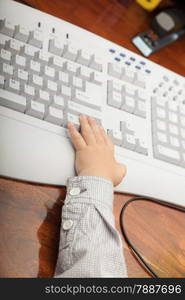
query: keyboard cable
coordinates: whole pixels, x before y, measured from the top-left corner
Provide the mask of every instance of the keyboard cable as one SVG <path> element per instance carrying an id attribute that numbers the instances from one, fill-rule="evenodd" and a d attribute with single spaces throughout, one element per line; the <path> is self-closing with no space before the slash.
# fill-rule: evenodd
<path id="1" fill-rule="evenodd" d="M 126 231 L 124 223 L 125 212 L 130 203 L 141 200 L 146 201 L 152 202 L 157 204 L 171 208 L 181 212 L 185 212 L 185 207 L 180 206 L 175 204 L 160 200 L 161 199 L 155 199 L 150 197 L 146 197 L 138 196 L 136 197 L 134 197 L 128 200 L 123 206 L 120 213 L 120 219 L 119 219 L 121 231 L 124 238 L 129 248 L 137 260 L 150 275 L 155 278 L 159 278 L 159 277 L 152 269 L 132 243 L 129 238 Z"/>

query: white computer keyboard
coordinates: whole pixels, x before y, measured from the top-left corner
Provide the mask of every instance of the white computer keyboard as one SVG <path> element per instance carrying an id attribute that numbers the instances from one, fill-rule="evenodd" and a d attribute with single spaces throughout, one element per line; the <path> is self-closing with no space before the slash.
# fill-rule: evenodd
<path id="1" fill-rule="evenodd" d="M 174 73 L 124 48 L 76 26 L 31 8 L 9 0 L 0 0 L 0 7 L 0 174 L 4 176 L 34 182 L 58 185 L 65 185 L 68 177 L 74 175 L 74 152 L 67 136 L 66 124 L 69 119 L 79 128 L 79 121 L 78 117 L 81 113 L 92 116 L 103 125 L 115 144 L 115 154 L 118 161 L 126 164 L 128 169 L 126 179 L 115 189 L 118 191 L 155 197 L 185 206 L 185 79 L 181 76 Z"/>

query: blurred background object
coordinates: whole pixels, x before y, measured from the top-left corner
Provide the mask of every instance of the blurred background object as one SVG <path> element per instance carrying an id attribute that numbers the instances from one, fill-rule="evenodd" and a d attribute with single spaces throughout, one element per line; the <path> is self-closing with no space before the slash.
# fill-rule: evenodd
<path id="1" fill-rule="evenodd" d="M 162 0 L 137 0 L 135 1 L 145 9 L 149 11 L 151 11 L 155 9 L 161 1 Z"/>
<path id="2" fill-rule="evenodd" d="M 185 36 L 185 5 L 184 1 L 169 1 L 171 2 L 152 0 L 154 1 L 140 0 L 135 1 L 148 11 L 154 10 L 157 7 L 159 3 L 163 3 L 164 6 L 158 8 L 152 16 L 153 18 L 151 22 L 150 27 L 147 31 L 140 33 L 132 39 L 133 44 L 137 47 L 144 56 L 149 56 L 155 52 Z"/>

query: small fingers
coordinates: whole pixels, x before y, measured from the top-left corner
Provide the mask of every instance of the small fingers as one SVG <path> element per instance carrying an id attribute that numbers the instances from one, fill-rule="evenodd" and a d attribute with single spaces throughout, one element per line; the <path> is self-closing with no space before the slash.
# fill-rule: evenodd
<path id="1" fill-rule="evenodd" d="M 86 146 L 86 144 L 82 136 L 78 131 L 74 125 L 72 123 L 68 122 L 67 126 L 69 130 L 71 140 L 74 146 L 75 150 L 80 150 Z"/>
<path id="2" fill-rule="evenodd" d="M 103 137 L 102 134 L 100 126 L 99 126 L 93 118 L 89 117 L 88 118 L 89 125 L 90 125 L 94 135 L 97 143 L 100 144 L 104 143 L 105 142 Z"/>
<path id="3" fill-rule="evenodd" d="M 94 133 L 91 126 L 88 121 L 87 117 L 83 115 L 80 116 L 81 133 L 81 134 L 87 145 L 91 145 L 96 144 L 96 141 Z"/>
<path id="4" fill-rule="evenodd" d="M 106 144 L 108 144 L 109 147 L 114 148 L 114 145 L 111 139 L 107 134 L 105 130 L 102 126 L 100 126 L 101 132 L 102 135 L 104 139 Z"/>

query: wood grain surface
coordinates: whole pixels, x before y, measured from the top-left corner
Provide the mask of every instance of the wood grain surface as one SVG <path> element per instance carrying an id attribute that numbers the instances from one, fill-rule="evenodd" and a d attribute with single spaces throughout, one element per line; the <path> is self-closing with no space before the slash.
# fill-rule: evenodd
<path id="1" fill-rule="evenodd" d="M 65 188 L 60 188 L 33 184 L 0 178 L 0 277 L 52 277 L 54 272 L 57 257 L 62 206 L 65 195 Z M 130 205 L 127 210 L 125 220 L 125 225 L 129 236 L 132 242 L 155 271 L 161 277 L 185 277 L 185 214 L 155 204 L 141 201 Z M 129 40 L 136 34 L 148 28 L 152 15 L 147 13 L 135 3 L 128 5 L 115 0 L 44 0 L 26 0 L 22 2 L 82 27 L 138 53 L 138 52 Z M 149 59 L 185 76 L 185 39 L 179 41 L 155 54 Z M 129 277 L 150 277 L 133 256 L 124 241 L 123 243 Z M 116 225 L 119 231 L 119 216 L 121 208 L 129 196 L 115 193 L 114 210 Z"/>

